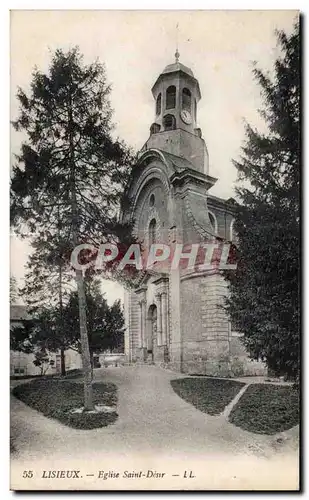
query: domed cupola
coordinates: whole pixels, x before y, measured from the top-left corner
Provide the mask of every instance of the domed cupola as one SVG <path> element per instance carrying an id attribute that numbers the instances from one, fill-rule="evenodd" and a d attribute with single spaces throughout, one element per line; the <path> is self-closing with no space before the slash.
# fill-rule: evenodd
<path id="1" fill-rule="evenodd" d="M 176 59 L 175 63 L 167 65 L 156 81 L 152 89 L 152 93 L 155 100 L 155 123 L 160 126 L 160 131 L 180 128 L 195 134 L 199 134 L 195 130 L 197 127 L 197 103 L 201 97 L 199 85 L 193 74 L 192 70 L 179 62 L 179 54 L 177 50 L 175 55 Z"/>
<path id="2" fill-rule="evenodd" d="M 202 137 L 201 129 L 197 127 L 197 104 L 201 98 L 201 96 L 199 84 L 191 69 L 179 62 L 179 53 L 177 49 L 175 56 L 175 62 L 166 66 L 162 73 L 160 74 L 152 88 L 152 92 L 155 102 L 155 119 L 150 128 L 150 137 L 143 149 L 156 148 L 184 158 L 192 163 L 192 167 L 208 175 L 208 155 L 205 143 Z"/>

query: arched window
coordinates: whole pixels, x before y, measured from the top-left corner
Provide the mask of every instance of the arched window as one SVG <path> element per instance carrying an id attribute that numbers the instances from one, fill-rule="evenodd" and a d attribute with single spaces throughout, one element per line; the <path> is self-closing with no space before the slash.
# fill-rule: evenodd
<path id="1" fill-rule="evenodd" d="M 150 207 L 154 206 L 155 201 L 155 197 L 153 193 L 150 195 L 149 202 L 149 206 L 152 206 Z"/>
<path id="2" fill-rule="evenodd" d="M 160 115 L 161 111 L 161 93 L 159 93 L 159 94 L 156 101 L 156 115 Z"/>
<path id="3" fill-rule="evenodd" d="M 153 123 L 150 128 L 150 133 L 151 135 L 160 132 L 160 125 L 156 123 Z"/>
<path id="4" fill-rule="evenodd" d="M 215 233 L 217 233 L 218 228 L 217 223 L 217 221 L 215 215 L 211 212 L 209 210 L 208 215 L 209 213 L 209 219 L 211 224 L 213 228 Z"/>
<path id="5" fill-rule="evenodd" d="M 194 98 L 193 102 L 194 110 L 194 120 L 197 121 L 197 102 L 195 98 Z"/>
<path id="6" fill-rule="evenodd" d="M 191 93 L 189 89 L 185 88 L 182 91 L 182 109 L 189 110 L 187 111 L 191 112 Z"/>
<path id="7" fill-rule="evenodd" d="M 174 130 L 176 127 L 176 121 L 174 116 L 170 114 L 169 114 L 165 116 L 164 117 L 164 121 L 163 119 L 164 125 L 164 129 L 165 131 L 170 130 Z"/>
<path id="8" fill-rule="evenodd" d="M 150 221 L 149 228 L 149 246 L 156 242 L 156 226 L 157 226 L 155 218 Z"/>
<path id="9" fill-rule="evenodd" d="M 176 87 L 174 86 L 169 86 L 166 91 L 166 109 L 171 109 L 175 108 L 176 104 Z"/>

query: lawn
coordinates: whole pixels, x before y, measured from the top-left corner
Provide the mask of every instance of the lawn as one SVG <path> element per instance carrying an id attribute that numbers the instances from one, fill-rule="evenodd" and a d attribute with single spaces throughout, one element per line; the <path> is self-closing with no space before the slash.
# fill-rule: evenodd
<path id="1" fill-rule="evenodd" d="M 49 373 L 45 375 L 38 374 L 30 375 L 21 375 L 16 376 L 14 375 L 10 375 L 10 380 L 23 380 L 30 379 L 41 378 L 41 379 L 46 377 L 51 378 L 59 378 L 62 376 L 58 373 Z M 71 370 L 67 370 L 66 373 L 65 378 L 74 378 L 80 376 L 82 376 L 82 370 L 80 369 L 73 369 Z"/>
<path id="2" fill-rule="evenodd" d="M 40 412 L 47 417 L 55 419 L 70 427 L 81 429 L 91 429 L 106 426 L 115 422 L 118 416 L 116 412 L 117 394 L 117 389 L 114 384 L 106 383 L 97 383 L 93 384 L 94 403 L 108 406 L 115 407 L 115 411 L 111 413 L 106 412 L 92 413 L 70 413 L 71 409 L 83 407 L 83 384 L 65 380 L 46 379 L 35 379 L 28 383 L 21 384 L 13 389 L 13 395 L 32 408 Z"/>
<path id="3" fill-rule="evenodd" d="M 258 384 L 251 384 L 248 388 L 232 411 L 229 417 L 229 421 L 237 426 L 249 431 L 261 434 L 274 434 L 291 428 L 299 423 L 299 391 L 291 386 L 286 386 Z"/>
<path id="4" fill-rule="evenodd" d="M 175 392 L 183 399 L 194 406 L 202 412 L 212 415 L 217 415 L 221 413 L 227 405 L 237 394 L 244 384 L 238 381 L 210 378 L 189 378 L 172 380 L 171 384 Z"/>

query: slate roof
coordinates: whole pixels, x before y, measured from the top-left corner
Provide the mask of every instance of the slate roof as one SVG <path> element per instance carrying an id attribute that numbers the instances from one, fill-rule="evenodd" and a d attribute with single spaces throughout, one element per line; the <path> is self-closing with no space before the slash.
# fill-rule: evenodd
<path id="1" fill-rule="evenodd" d="M 175 62 L 171 64 L 170 64 L 165 67 L 163 71 L 158 77 L 152 88 L 153 93 L 157 85 L 161 80 L 166 75 L 174 73 L 178 73 L 180 74 L 182 73 L 188 76 L 193 81 L 194 81 L 197 87 L 198 93 L 198 97 L 200 100 L 201 96 L 198 80 L 194 77 L 192 70 L 188 67 L 179 62 Z"/>
<path id="2" fill-rule="evenodd" d="M 174 72 L 179 71 L 181 71 L 191 76 L 192 77 L 194 77 L 192 70 L 181 63 L 180 62 L 177 62 L 167 65 L 161 74 L 165 74 Z"/>

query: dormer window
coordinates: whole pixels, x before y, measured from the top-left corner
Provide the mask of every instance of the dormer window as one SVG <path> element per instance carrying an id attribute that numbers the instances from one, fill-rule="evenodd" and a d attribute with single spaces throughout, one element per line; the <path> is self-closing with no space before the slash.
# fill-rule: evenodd
<path id="1" fill-rule="evenodd" d="M 166 109 L 174 109 L 176 105 L 176 87 L 174 86 L 169 86 L 166 91 Z"/>
<path id="2" fill-rule="evenodd" d="M 176 129 L 176 121 L 174 116 L 170 114 L 166 115 L 165 114 L 163 121 L 164 125 L 164 129 L 165 131 L 172 130 Z"/>
<path id="3" fill-rule="evenodd" d="M 182 109 L 187 110 L 190 112 L 191 112 L 191 93 L 189 89 L 185 88 L 182 91 Z"/>
<path id="4" fill-rule="evenodd" d="M 156 114 L 157 116 L 161 114 L 161 103 L 162 99 L 161 97 L 161 93 L 159 93 L 159 94 L 156 101 Z"/>

